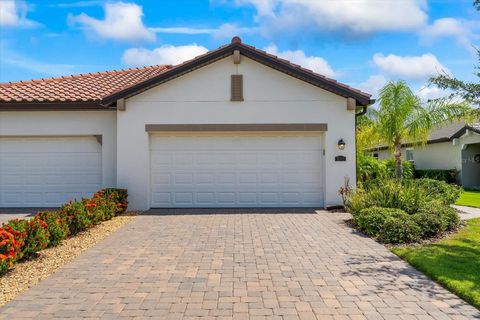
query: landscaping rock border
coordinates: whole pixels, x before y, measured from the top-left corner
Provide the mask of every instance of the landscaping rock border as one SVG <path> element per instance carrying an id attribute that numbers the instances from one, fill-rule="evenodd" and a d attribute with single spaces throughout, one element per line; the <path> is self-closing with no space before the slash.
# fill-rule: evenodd
<path id="1" fill-rule="evenodd" d="M 121 228 L 126 224 L 132 221 L 139 212 L 127 212 L 126 214 L 114 217 L 110 220 L 101 223 L 76 235 L 63 240 L 59 245 L 51 248 L 45 249 L 38 253 L 38 257 L 34 259 L 24 261 L 16 264 L 15 268 L 6 274 L 0 277 L 0 306 L 4 305 L 16 297 L 53 273 L 61 267 L 75 258 L 83 252 L 108 236 Z"/>

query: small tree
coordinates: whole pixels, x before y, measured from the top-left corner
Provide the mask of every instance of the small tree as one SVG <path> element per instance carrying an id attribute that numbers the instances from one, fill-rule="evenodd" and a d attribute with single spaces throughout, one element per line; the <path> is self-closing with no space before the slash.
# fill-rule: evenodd
<path id="1" fill-rule="evenodd" d="M 378 101 L 379 106 L 377 110 L 372 107 L 368 116 L 372 122 L 373 130 L 380 136 L 380 141 L 388 146 L 393 153 L 395 159 L 396 175 L 398 179 L 402 178 L 402 172 L 401 147 L 403 143 L 422 144 L 426 143 L 431 130 L 445 123 L 461 119 L 470 113 L 471 109 L 468 103 L 461 102 L 453 103 L 446 100 L 440 100 L 430 101 L 424 104 L 419 97 L 413 94 L 406 82 L 402 81 L 395 82 L 391 81 L 380 90 Z"/>
<path id="2" fill-rule="evenodd" d="M 452 91 L 451 97 L 459 98 L 463 100 L 471 102 L 474 106 L 480 107 L 480 83 L 476 82 L 467 82 L 453 77 L 448 74 L 444 73 L 430 79 L 430 83 L 442 89 L 448 89 Z M 473 4 L 476 9 L 480 11 L 480 0 L 475 0 Z M 480 80 L 480 66 L 477 66 L 475 74 Z M 479 63 L 480 61 L 480 51 L 477 50 L 478 52 Z"/>

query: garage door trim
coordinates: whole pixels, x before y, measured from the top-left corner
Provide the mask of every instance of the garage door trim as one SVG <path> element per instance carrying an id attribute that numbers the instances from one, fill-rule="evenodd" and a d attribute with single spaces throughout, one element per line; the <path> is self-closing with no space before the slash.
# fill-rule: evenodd
<path id="1" fill-rule="evenodd" d="M 239 131 L 243 132 L 254 131 L 269 131 L 288 132 L 295 131 L 299 132 L 306 131 L 315 131 L 324 132 L 328 131 L 328 124 L 324 123 L 288 123 L 283 124 L 279 123 L 271 123 L 267 124 L 145 124 L 145 132 L 222 132 L 228 132 L 226 131 L 234 132 Z"/>

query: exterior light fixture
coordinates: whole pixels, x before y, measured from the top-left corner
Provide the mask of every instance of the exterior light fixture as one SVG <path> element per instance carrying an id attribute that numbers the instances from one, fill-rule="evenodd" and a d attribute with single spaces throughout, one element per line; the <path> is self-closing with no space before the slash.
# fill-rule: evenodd
<path id="1" fill-rule="evenodd" d="M 339 140 L 337 145 L 339 150 L 344 150 L 346 145 L 346 144 L 343 139 L 341 139 Z"/>

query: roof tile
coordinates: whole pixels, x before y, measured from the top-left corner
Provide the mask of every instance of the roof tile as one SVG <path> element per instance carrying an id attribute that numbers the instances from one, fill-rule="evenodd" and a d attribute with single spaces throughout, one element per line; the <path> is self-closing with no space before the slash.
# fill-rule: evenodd
<path id="1" fill-rule="evenodd" d="M 88 102 L 99 101 L 103 98 L 111 94 L 158 75 L 170 69 L 172 66 L 164 65 L 152 66 L 94 73 L 90 73 L 52 78 L 16 82 L 0 83 L 0 102 L 54 102 L 58 101 L 67 102 L 81 101 Z"/>

